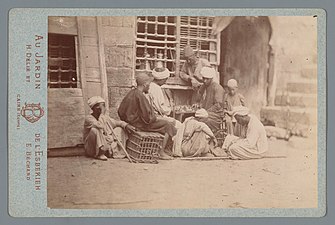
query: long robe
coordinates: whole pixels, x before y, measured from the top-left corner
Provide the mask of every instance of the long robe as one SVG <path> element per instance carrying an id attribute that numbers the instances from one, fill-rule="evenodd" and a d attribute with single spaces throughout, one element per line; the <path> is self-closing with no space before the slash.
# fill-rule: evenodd
<path id="1" fill-rule="evenodd" d="M 171 107 L 170 103 L 167 97 L 164 93 L 161 87 L 157 84 L 151 81 L 147 97 L 149 101 L 153 107 L 156 114 L 162 116 L 168 116 L 170 115 L 172 110 Z"/>
<path id="2" fill-rule="evenodd" d="M 176 134 L 176 130 L 174 122 L 170 122 L 166 120 L 159 118 L 155 115 L 154 109 L 151 105 L 148 100 L 142 92 L 137 89 L 133 89 L 126 95 L 122 101 L 118 110 L 118 114 L 121 120 L 126 122 L 143 131 L 153 132 L 157 132 L 163 134 L 163 135 L 167 133 L 171 138 Z"/>
<path id="3" fill-rule="evenodd" d="M 151 81 L 148 93 L 146 96 L 149 102 L 152 106 L 154 109 L 155 114 L 159 120 L 160 119 L 166 120 L 170 122 L 175 123 L 175 128 L 177 129 L 181 126 L 181 122 L 169 116 L 170 115 L 172 110 L 169 98 L 166 92 L 168 92 L 167 90 L 163 90 L 159 85 Z"/>
<path id="4" fill-rule="evenodd" d="M 178 130 L 177 134 L 175 137 L 173 149 L 173 154 L 176 156 L 193 157 L 197 157 L 207 153 L 210 151 L 210 147 L 209 143 L 210 137 L 214 135 L 206 124 L 197 120 L 193 116 L 186 119 Z"/>
<path id="5" fill-rule="evenodd" d="M 124 155 L 117 143 L 115 138 L 112 134 L 112 128 L 114 133 L 124 146 L 125 145 L 127 136 L 123 129 L 126 127 L 127 123 L 122 121 L 118 121 L 113 119 L 106 115 L 101 114 L 98 121 L 93 115 L 88 115 L 85 119 L 83 133 L 83 138 L 85 151 L 87 156 L 94 157 L 98 156 L 99 152 L 99 149 L 103 146 L 110 149 L 113 153 L 113 157 L 120 158 L 124 157 Z"/>
<path id="6" fill-rule="evenodd" d="M 232 135 L 228 135 L 225 140 L 223 146 L 227 148 L 228 154 L 232 159 L 253 159 L 262 158 L 263 154 L 268 150 L 268 145 L 266 133 L 265 129 L 263 125 L 258 118 L 253 115 L 248 115 L 250 116 L 250 120 L 247 126 L 246 138 L 240 138 Z"/>
<path id="7" fill-rule="evenodd" d="M 227 129 L 228 134 L 231 134 L 239 137 L 243 137 L 243 139 L 246 135 L 246 127 L 241 125 L 237 123 L 234 117 L 227 115 L 226 116 L 226 122 L 228 130 Z M 228 111 L 232 111 L 233 109 L 233 107 L 240 106 L 245 106 L 245 99 L 243 95 L 239 93 L 237 93 L 234 95 L 233 96 L 228 93 L 227 93 L 224 98 L 224 101 Z"/>
<path id="8" fill-rule="evenodd" d="M 209 115 L 208 118 L 204 119 L 202 122 L 206 123 L 212 131 L 215 134 L 220 128 L 224 115 L 224 111 L 223 107 L 224 99 L 223 101 L 224 95 L 224 91 L 223 87 L 219 84 L 213 81 L 206 87 L 207 86 L 202 86 L 200 90 L 201 97 L 205 95 L 205 98 L 201 99 L 201 103 L 200 104 L 202 108 L 206 109 Z"/>

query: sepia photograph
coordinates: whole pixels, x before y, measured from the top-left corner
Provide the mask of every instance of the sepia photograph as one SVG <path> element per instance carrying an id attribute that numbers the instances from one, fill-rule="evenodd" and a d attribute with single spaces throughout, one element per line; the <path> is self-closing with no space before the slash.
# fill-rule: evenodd
<path id="1" fill-rule="evenodd" d="M 47 106 L 43 112 L 47 115 L 47 207 L 55 209 L 257 209 L 318 208 L 318 45 L 317 16 L 148 16 L 48 16 L 47 54 Z"/>

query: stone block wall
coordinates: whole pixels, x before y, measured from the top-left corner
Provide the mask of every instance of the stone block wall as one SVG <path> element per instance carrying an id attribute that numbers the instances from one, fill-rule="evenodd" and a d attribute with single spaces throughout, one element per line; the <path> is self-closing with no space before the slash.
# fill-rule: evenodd
<path id="1" fill-rule="evenodd" d="M 60 21 L 60 17 L 53 17 L 49 18 L 49 26 L 48 32 L 52 33 L 76 36 L 78 41 L 77 45 L 78 49 L 78 78 L 81 84 L 78 88 L 48 88 L 48 149 L 57 149 L 67 147 L 73 147 L 83 143 L 82 137 L 82 133 L 85 115 L 91 111 L 86 102 L 89 97 L 96 95 L 101 95 L 101 73 L 99 59 L 98 38 L 96 17 L 86 17 L 62 17 Z"/>
<path id="2" fill-rule="evenodd" d="M 270 17 L 273 31 L 271 42 L 275 55 L 275 61 L 274 70 L 276 78 L 275 84 L 276 88 L 274 99 L 274 104 L 266 107 L 263 107 L 261 111 L 261 120 L 266 123 L 271 123 L 278 127 L 286 129 L 294 135 L 316 138 L 317 128 L 317 26 L 316 28 L 317 18 L 312 16 L 308 17 Z"/>
<path id="3" fill-rule="evenodd" d="M 135 39 L 136 37 L 135 31 L 136 21 L 136 17 L 119 17 L 116 16 L 112 17 L 103 17 L 102 20 L 104 48 L 106 68 L 108 93 L 109 99 L 109 108 L 110 116 L 118 119 L 117 110 L 123 98 L 130 90 L 133 82 L 134 70 Z"/>
<path id="4" fill-rule="evenodd" d="M 303 70 L 310 67 L 312 72 L 308 78 L 316 79 L 317 49 L 317 18 L 312 16 L 283 16 L 281 17 L 270 17 L 272 28 L 272 33 L 271 44 L 275 51 L 275 71 L 277 78 L 276 86 L 278 91 L 282 91 L 286 89 L 288 82 L 301 78 L 300 76 Z"/>
<path id="5" fill-rule="evenodd" d="M 84 107 L 85 103 L 84 104 L 82 89 L 78 88 L 68 89 L 60 89 L 52 88 L 48 90 L 48 136 L 48 149 L 68 147 L 73 147 L 77 145 L 82 143 L 82 131 L 85 115 Z"/>
<path id="6" fill-rule="evenodd" d="M 79 66 L 80 76 L 83 80 L 82 81 L 82 86 L 84 93 L 84 99 L 85 103 L 86 113 L 91 112 L 86 102 L 90 97 L 98 95 L 102 95 L 101 70 L 99 61 L 100 51 L 99 53 L 98 41 L 97 18 L 93 17 L 83 16 L 78 18 L 79 27 L 78 31 L 79 45 L 80 43 L 79 52 Z"/>

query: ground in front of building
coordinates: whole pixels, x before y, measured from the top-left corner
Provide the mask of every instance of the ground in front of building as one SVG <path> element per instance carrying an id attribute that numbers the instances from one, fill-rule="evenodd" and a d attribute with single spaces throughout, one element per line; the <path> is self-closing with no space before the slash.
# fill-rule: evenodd
<path id="1" fill-rule="evenodd" d="M 310 139 L 293 137 L 290 141 L 276 140 L 269 140 L 270 151 L 268 155 L 277 156 L 286 156 L 279 158 L 267 158 L 255 160 L 238 161 L 228 160 L 196 161 L 189 161 L 177 159 L 170 161 L 159 161 L 159 164 L 131 164 L 125 159 L 120 160 L 114 159 L 105 162 L 83 157 L 66 157 L 48 158 L 48 207 L 52 208 L 93 209 L 144 209 L 167 208 L 310 208 L 317 207 L 317 155 L 316 142 Z"/>

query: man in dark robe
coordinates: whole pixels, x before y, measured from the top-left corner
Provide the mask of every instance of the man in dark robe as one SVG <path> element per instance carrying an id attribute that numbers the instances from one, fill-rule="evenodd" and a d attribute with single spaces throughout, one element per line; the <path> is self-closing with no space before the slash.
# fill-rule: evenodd
<path id="1" fill-rule="evenodd" d="M 204 84 L 201 87 L 199 91 L 200 95 L 201 95 L 200 104 L 201 107 L 207 110 L 208 114 L 208 118 L 203 122 L 207 124 L 214 134 L 219 130 L 224 116 L 224 110 L 223 106 L 224 100 L 224 91 L 223 87 L 219 84 L 213 81 L 213 77 L 214 77 L 216 72 L 213 68 L 209 67 L 203 67 L 200 73 L 202 74 Z"/>
<path id="2" fill-rule="evenodd" d="M 158 154 L 159 154 L 160 159 L 173 159 L 165 153 L 165 149 L 168 142 L 176 133 L 176 130 L 174 122 L 170 122 L 161 118 L 157 118 L 154 112 L 154 109 L 149 102 L 143 93 L 148 93 L 149 87 L 152 81 L 152 77 L 151 77 L 145 73 L 141 73 L 136 76 L 137 88 L 132 90 L 125 96 L 120 105 L 118 112 L 120 119 L 130 124 L 138 129 L 142 131 L 152 132 L 156 132 L 160 133 L 164 135 L 163 145 Z"/>

